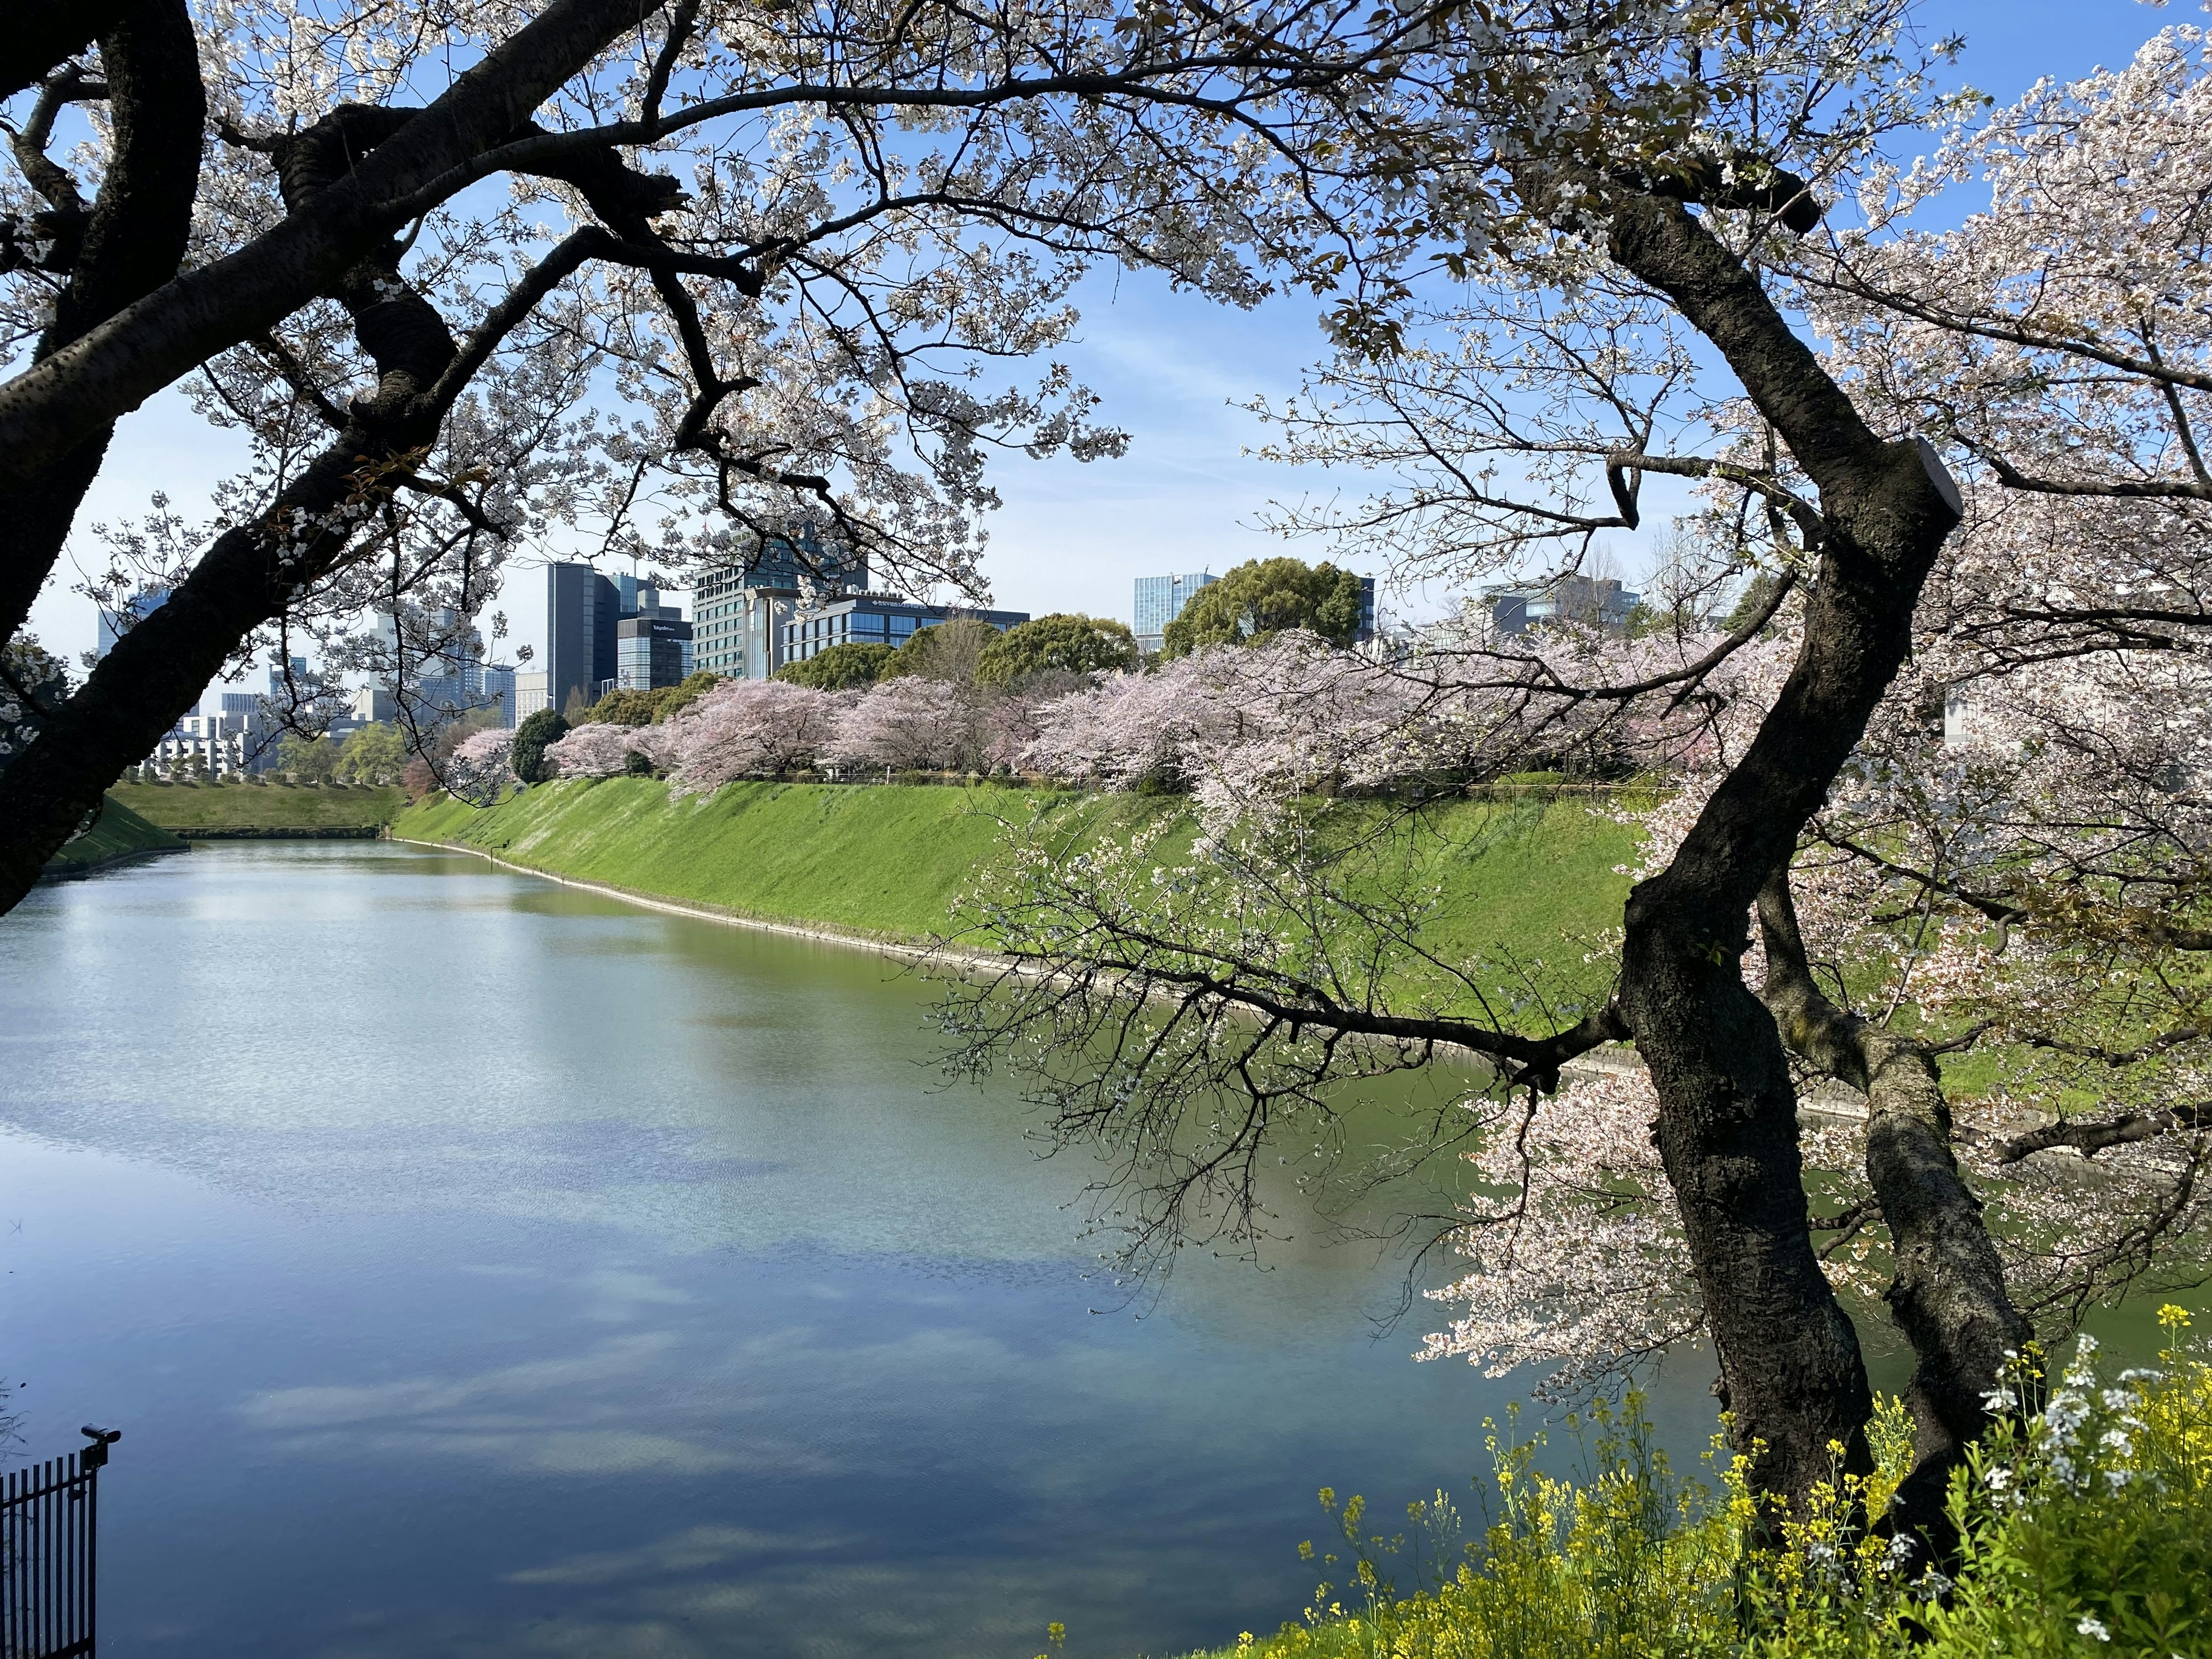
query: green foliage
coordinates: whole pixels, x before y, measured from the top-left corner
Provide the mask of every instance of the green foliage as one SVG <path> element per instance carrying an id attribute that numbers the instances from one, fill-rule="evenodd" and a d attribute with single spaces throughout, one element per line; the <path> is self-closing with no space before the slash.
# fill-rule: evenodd
<path id="1" fill-rule="evenodd" d="M 286 732 L 279 741 L 276 768 L 300 783 L 321 783 L 331 781 L 337 775 L 342 744 L 326 735 L 311 738 L 297 732 Z"/>
<path id="2" fill-rule="evenodd" d="M 518 779 L 527 785 L 541 781 L 544 750 L 569 730 L 569 722 L 562 714 L 549 708 L 537 711 L 520 722 L 511 755 L 511 768 Z"/>
<path id="3" fill-rule="evenodd" d="M 1244 1635 L 1223 1659 L 1916 1659 L 2172 1658 L 2212 1653 L 2212 1362 L 2179 1346 L 2185 1312 L 2164 1310 L 2171 1345 L 2160 1370 L 2123 1372 L 2112 1387 L 2094 1372 L 2087 1339 L 2040 1415 L 2002 1426 L 1954 1477 L 1948 1507 L 1964 1540 L 1955 1583 L 1854 1522 L 1882 1511 L 1911 1458 L 1911 1424 L 1900 1402 L 1886 1401 L 1874 1425 L 1875 1477 L 1824 1487 L 1775 1548 L 1754 1547 L 1753 1503 L 1735 1467 L 1718 1462 L 1712 1480 L 1677 1480 L 1632 1393 L 1625 1413 L 1596 1414 L 1592 1477 L 1577 1485 L 1546 1477 L 1532 1463 L 1537 1443 L 1491 1443 L 1496 1474 L 1490 1523 L 1480 1542 L 1458 1543 L 1456 1514 L 1444 1497 L 1408 1507 L 1409 1528 L 1388 1536 L 1369 1524 L 1362 1500 L 1321 1497 L 1343 1540 L 1317 1557 L 1323 1576 L 1304 1619 L 1265 1638 Z M 2042 1380 L 2022 1370 L 2014 1401 Z"/>
<path id="4" fill-rule="evenodd" d="M 696 701 L 723 677 L 702 669 L 687 677 L 678 684 L 646 690 L 617 689 L 609 692 L 571 725 L 586 722 L 640 726 L 663 721 Z"/>
<path id="5" fill-rule="evenodd" d="M 351 783 L 376 785 L 396 781 L 409 758 L 405 744 L 397 723 L 380 722 L 361 726 L 346 738 L 336 761 L 335 775 Z"/>
<path id="6" fill-rule="evenodd" d="M 1141 659 L 1132 630 L 1120 620 L 1056 612 L 1018 624 L 985 644 L 978 659 L 977 679 L 985 684 L 1012 686 L 1046 672 L 1079 674 L 1137 668 Z"/>
<path id="7" fill-rule="evenodd" d="M 654 691 L 618 688 L 605 694 L 585 713 L 584 722 L 635 726 L 653 724 L 657 710 Z"/>
<path id="8" fill-rule="evenodd" d="M 944 623 L 918 630 L 896 650 L 880 672 L 883 679 L 914 673 L 966 685 L 975 684 L 983 652 L 998 636 L 998 630 L 971 617 L 951 617 Z"/>
<path id="9" fill-rule="evenodd" d="M 1327 562 L 1315 567 L 1291 557 L 1249 561 L 1200 591 L 1164 630 L 1163 656 L 1181 657 L 1203 646 L 1218 643 L 1256 644 L 1291 629 L 1307 629 L 1340 647 L 1349 647 L 1357 634 L 1361 611 L 1361 580 Z"/>
<path id="10" fill-rule="evenodd" d="M 884 678 L 895 654 L 892 647 L 882 643 L 858 642 L 833 645 L 805 659 L 788 664 L 776 671 L 775 678 L 807 687 L 829 691 L 864 689 Z"/>

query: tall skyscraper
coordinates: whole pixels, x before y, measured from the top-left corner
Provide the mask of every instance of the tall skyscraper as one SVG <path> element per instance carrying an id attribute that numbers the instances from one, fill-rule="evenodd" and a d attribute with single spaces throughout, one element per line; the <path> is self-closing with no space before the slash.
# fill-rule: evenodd
<path id="1" fill-rule="evenodd" d="M 620 611 L 618 589 L 588 563 L 564 562 L 548 565 L 548 615 L 545 666 L 550 707 L 564 713 L 576 697 L 587 706 L 597 700 L 601 682 L 613 678 L 617 672 L 616 629 Z"/>
<path id="2" fill-rule="evenodd" d="M 587 707 L 611 688 L 649 689 L 677 684 L 693 670 L 693 629 L 676 605 L 661 604 L 657 587 L 632 575 L 608 578 L 586 563 L 561 563 L 549 566 L 547 651 L 544 662 L 546 705 L 566 714 L 576 698 Z"/>
<path id="3" fill-rule="evenodd" d="M 1148 653 L 1156 653 L 1163 648 L 1164 629 L 1199 591 L 1218 580 L 1209 573 L 1199 573 L 1136 578 L 1135 586 L 1133 629 L 1139 648 Z"/>

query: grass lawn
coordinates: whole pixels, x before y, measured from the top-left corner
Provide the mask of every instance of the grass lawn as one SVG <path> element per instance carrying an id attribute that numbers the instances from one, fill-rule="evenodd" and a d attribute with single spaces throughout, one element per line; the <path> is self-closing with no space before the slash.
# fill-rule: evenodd
<path id="1" fill-rule="evenodd" d="M 123 783 L 112 789 L 110 797 L 162 829 L 182 832 L 241 830 L 322 829 L 379 826 L 390 822 L 405 806 L 404 794 L 398 787 L 307 787 L 235 784 L 208 785 Z"/>
<path id="2" fill-rule="evenodd" d="M 392 825 L 396 836 L 469 846 L 529 867 L 751 916 L 916 939 L 947 927 L 957 898 L 1001 851 L 1001 820 L 1074 813 L 1080 837 L 1120 838 L 1188 811 L 1181 799 L 978 787 L 740 783 L 705 796 L 672 798 L 664 782 L 624 778 L 541 785 L 484 810 L 447 799 L 407 810 Z M 1408 854 L 1442 892 L 1430 942 L 1443 955 L 1536 957 L 1571 981 L 1584 979 L 1583 941 L 1617 925 L 1628 883 L 1613 867 L 1632 859 L 1634 833 L 1578 801 L 1523 805 L 1456 801 L 1425 809 Z"/>
<path id="3" fill-rule="evenodd" d="M 121 803 L 111 793 L 106 799 L 100 816 L 91 829 L 70 842 L 46 864 L 48 872 L 58 874 L 74 873 L 139 854 L 183 850 L 185 842 Z"/>

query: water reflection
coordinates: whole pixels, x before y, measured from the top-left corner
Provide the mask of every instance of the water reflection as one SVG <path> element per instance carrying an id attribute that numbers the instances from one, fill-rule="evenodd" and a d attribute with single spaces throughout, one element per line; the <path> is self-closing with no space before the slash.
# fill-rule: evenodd
<path id="1" fill-rule="evenodd" d="M 374 844 L 219 848 L 40 893 L 0 928 L 0 1233 L 8 1246 L 0 1368 L 24 1388 L 28 1446 L 68 1443 L 84 1419 L 125 1426 L 106 1492 L 103 1638 L 111 1655 L 1031 1655 L 1055 1618 L 1078 1655 L 1169 1653 L 1285 1617 L 1309 1586 L 1292 1546 L 1315 1530 L 1314 1488 L 1358 1486 L 1387 1505 L 1464 1483 L 1480 1465 L 1480 1419 L 1511 1393 L 1465 1367 L 1409 1364 L 1417 1326 L 1372 1341 L 1367 1315 L 1395 1301 L 1401 1267 L 1304 1227 L 1265 1267 L 1194 1259 L 1146 1318 L 1121 1303 L 1077 1238 L 1082 1162 L 1036 1158 L 1012 1092 L 943 1088 L 917 1031 L 927 987 L 867 955 L 635 910 L 465 860 Z M 1677 1442 L 1699 1446 L 1711 1410 L 1698 1361 L 1662 1397 Z"/>

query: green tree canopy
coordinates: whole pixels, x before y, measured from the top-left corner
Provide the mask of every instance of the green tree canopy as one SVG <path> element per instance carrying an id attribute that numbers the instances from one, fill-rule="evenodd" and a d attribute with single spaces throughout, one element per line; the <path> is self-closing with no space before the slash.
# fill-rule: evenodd
<path id="1" fill-rule="evenodd" d="M 939 624 L 920 629 L 896 650 L 881 674 L 884 679 L 911 673 L 964 685 L 975 684 L 983 650 L 998 637 L 998 630 L 972 617 L 954 616 Z"/>
<path id="2" fill-rule="evenodd" d="M 701 669 L 676 684 L 646 690 L 619 688 L 608 692 L 571 724 L 598 723 L 641 726 L 667 720 L 702 696 L 722 678 L 711 671 Z"/>
<path id="3" fill-rule="evenodd" d="M 509 764 L 519 780 L 526 784 L 541 782 L 544 749 L 566 733 L 569 728 L 568 721 L 559 712 L 548 708 L 538 711 L 524 719 L 519 725 Z"/>
<path id="4" fill-rule="evenodd" d="M 298 732 L 287 732 L 279 742 L 277 767 L 301 782 L 328 782 L 335 776 L 342 744 L 326 736 L 310 738 Z"/>
<path id="5" fill-rule="evenodd" d="M 1312 566 L 1295 558 L 1278 557 L 1245 562 L 1199 592 L 1165 629 L 1163 655 L 1179 658 L 1202 646 L 1218 643 L 1259 643 L 1288 629 L 1306 629 L 1341 647 L 1348 647 L 1356 637 L 1361 617 L 1361 580 L 1329 562 Z"/>
<path id="6" fill-rule="evenodd" d="M 368 784 L 396 780 L 404 768 L 409 755 L 402 735 L 396 723 L 379 722 L 362 726 L 346 738 L 337 759 L 337 775 L 351 782 Z"/>
<path id="7" fill-rule="evenodd" d="M 866 688 L 884 677 L 896 653 L 891 647 L 881 643 L 857 642 L 833 645 L 804 660 L 788 663 L 776 672 L 775 678 L 815 689 L 830 691 Z"/>
<path id="8" fill-rule="evenodd" d="M 1141 660 L 1132 629 L 1120 620 L 1056 612 L 1016 625 L 985 644 L 977 660 L 977 679 L 985 684 L 1013 685 L 1040 673 L 1054 671 L 1079 674 L 1137 667 Z"/>

